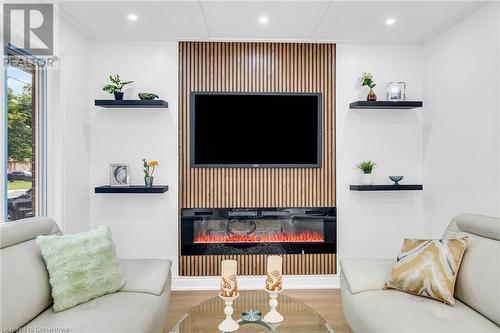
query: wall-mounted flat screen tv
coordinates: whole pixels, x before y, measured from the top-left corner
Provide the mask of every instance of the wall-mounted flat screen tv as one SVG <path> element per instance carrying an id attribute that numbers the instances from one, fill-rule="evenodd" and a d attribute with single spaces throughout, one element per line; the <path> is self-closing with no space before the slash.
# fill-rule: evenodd
<path id="1" fill-rule="evenodd" d="M 190 158 L 192 167 L 321 167 L 322 128 L 321 123 L 322 115 L 321 94 L 317 93 L 222 93 L 192 92 L 190 103 Z"/>

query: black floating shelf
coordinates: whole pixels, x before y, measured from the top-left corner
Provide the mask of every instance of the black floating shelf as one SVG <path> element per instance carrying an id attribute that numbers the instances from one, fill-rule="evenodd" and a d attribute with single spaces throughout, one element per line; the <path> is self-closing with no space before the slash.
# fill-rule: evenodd
<path id="1" fill-rule="evenodd" d="M 350 104 L 350 109 L 410 109 L 419 108 L 423 106 L 423 101 L 357 101 Z"/>
<path id="2" fill-rule="evenodd" d="M 168 103 L 163 100 L 95 100 L 95 105 L 106 108 L 168 108 Z"/>
<path id="3" fill-rule="evenodd" d="M 406 191 L 423 190 L 423 185 L 406 185 L 400 184 L 402 185 L 350 185 L 350 190 L 353 191 Z"/>
<path id="4" fill-rule="evenodd" d="M 103 186 L 95 187 L 95 193 L 130 193 L 134 194 L 145 193 L 163 193 L 168 191 L 168 185 L 156 185 L 152 187 L 146 187 L 142 185 L 133 185 L 125 187 L 112 187 L 108 185 Z"/>

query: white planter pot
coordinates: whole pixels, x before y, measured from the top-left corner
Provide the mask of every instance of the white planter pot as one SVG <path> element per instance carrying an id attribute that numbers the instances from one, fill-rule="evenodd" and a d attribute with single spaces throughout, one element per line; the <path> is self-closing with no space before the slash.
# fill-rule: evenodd
<path id="1" fill-rule="evenodd" d="M 373 174 L 369 173 L 371 174 L 362 174 L 362 178 L 361 181 L 363 185 L 372 185 L 373 183 Z"/>

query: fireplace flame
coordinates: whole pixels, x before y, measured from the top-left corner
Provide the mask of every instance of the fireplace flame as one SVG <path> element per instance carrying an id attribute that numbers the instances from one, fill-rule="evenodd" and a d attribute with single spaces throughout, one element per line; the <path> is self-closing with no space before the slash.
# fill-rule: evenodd
<path id="1" fill-rule="evenodd" d="M 197 235 L 194 239 L 194 244 L 207 243 L 282 243 L 299 242 L 303 243 L 316 242 L 324 242 L 324 238 L 322 234 L 314 232 L 301 232 L 299 233 L 284 233 L 260 235 L 213 235 L 203 234 Z"/>

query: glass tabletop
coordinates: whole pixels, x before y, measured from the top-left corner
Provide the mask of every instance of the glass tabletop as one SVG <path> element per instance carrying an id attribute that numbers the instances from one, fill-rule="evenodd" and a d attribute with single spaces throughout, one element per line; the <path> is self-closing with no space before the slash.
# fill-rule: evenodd
<path id="1" fill-rule="evenodd" d="M 277 333 L 334 333 L 333 329 L 322 317 L 309 307 L 297 299 L 280 294 L 278 297 L 278 305 L 277 310 L 283 315 L 284 319 L 280 324 L 271 324 Z M 193 308 L 179 320 L 169 333 L 219 333 L 218 324 L 225 319 L 224 310 L 225 306 L 223 300 L 216 296 Z M 240 295 L 234 302 L 233 306 L 234 312 L 232 316 L 234 320 L 240 319 L 242 312 L 252 309 L 260 311 L 264 316 L 269 310 L 269 294 L 264 291 L 240 291 Z M 240 333 L 267 333 L 272 331 L 269 328 L 253 323 L 243 325 L 235 332 Z"/>

